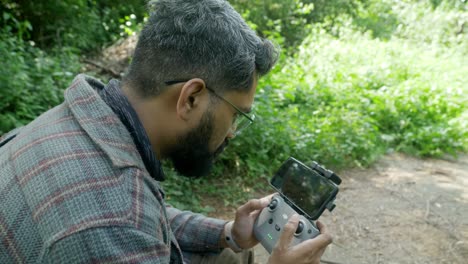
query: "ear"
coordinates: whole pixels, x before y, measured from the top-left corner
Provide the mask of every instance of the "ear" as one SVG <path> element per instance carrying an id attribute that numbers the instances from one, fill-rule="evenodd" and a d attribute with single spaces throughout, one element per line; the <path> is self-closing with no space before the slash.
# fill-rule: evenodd
<path id="1" fill-rule="evenodd" d="M 206 95 L 205 82 L 201 79 L 195 78 L 186 82 L 182 87 L 180 91 L 179 97 L 177 101 L 177 114 L 181 119 L 185 120 L 189 120 L 193 116 L 205 111 L 203 102 L 204 102 Z"/>

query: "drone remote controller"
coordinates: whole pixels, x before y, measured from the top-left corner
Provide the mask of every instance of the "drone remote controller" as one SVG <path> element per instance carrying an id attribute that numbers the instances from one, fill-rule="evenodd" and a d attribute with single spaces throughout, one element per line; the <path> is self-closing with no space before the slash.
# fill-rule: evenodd
<path id="1" fill-rule="evenodd" d="M 272 197 L 270 204 L 261 211 L 254 225 L 254 234 L 266 250 L 271 253 L 273 249 L 280 237 L 285 225 L 293 214 L 299 214 L 299 223 L 290 246 L 296 245 L 306 240 L 311 239 L 319 235 L 320 233 L 314 222 L 322 214 L 325 209 L 332 211 L 335 206 L 334 202 L 341 179 L 333 172 L 324 168 L 317 163 L 313 161 L 311 168 L 293 158 L 289 158 L 281 167 L 270 182 L 271 186 L 279 193 Z"/>
<path id="2" fill-rule="evenodd" d="M 268 206 L 260 214 L 258 218 L 254 229 L 254 233 L 256 237 L 270 254 L 279 238 L 284 226 L 288 221 L 288 220 L 293 214 L 297 213 L 292 207 L 288 205 L 280 195 L 275 195 Z M 305 240 L 313 238 L 320 234 L 320 233 L 314 223 L 303 216 L 301 214 L 298 226 L 293 238 L 291 245 L 295 245 L 300 243 Z"/>

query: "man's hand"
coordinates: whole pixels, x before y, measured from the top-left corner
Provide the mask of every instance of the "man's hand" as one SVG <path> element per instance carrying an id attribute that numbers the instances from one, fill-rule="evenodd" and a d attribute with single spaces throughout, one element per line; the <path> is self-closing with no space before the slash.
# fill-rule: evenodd
<path id="1" fill-rule="evenodd" d="M 332 242 L 332 238 L 325 225 L 318 221 L 316 222 L 321 234 L 312 239 L 304 241 L 297 245 L 290 247 L 291 242 L 298 225 L 299 219 L 298 215 L 293 215 L 284 227 L 279 240 L 273 250 L 267 264 L 287 264 L 291 263 L 298 264 L 320 264 L 320 259 L 328 245 Z"/>
<path id="2" fill-rule="evenodd" d="M 253 226 L 256 219 L 260 213 L 262 209 L 266 207 L 270 203 L 271 199 L 274 194 L 271 195 L 267 196 L 260 199 L 253 199 L 249 201 L 245 204 L 239 207 L 236 212 L 235 219 L 233 224 L 232 231 L 233 238 L 237 245 L 244 249 L 251 248 L 260 242 L 255 238 L 253 231 Z"/>

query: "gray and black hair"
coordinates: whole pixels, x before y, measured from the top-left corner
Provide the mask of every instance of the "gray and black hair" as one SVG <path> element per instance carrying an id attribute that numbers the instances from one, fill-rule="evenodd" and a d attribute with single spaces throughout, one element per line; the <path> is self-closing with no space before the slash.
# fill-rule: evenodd
<path id="1" fill-rule="evenodd" d="M 202 78 L 207 85 L 221 94 L 227 91 L 248 91 L 252 86 L 253 81 L 256 76 L 262 76 L 269 72 L 278 59 L 278 47 L 268 40 L 260 38 L 246 23 L 227 1 L 221 0 L 154 0 L 149 2 L 150 12 L 150 17 L 140 34 L 138 43 L 128 73 L 123 79 L 142 96 L 157 96 L 167 87 L 165 82 L 175 80 L 187 80 L 193 78 Z"/>

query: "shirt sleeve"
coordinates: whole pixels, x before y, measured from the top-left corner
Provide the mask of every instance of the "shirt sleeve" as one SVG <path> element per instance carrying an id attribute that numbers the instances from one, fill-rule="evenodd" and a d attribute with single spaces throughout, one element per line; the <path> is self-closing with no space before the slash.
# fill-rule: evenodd
<path id="1" fill-rule="evenodd" d="M 170 249 L 164 242 L 157 239 L 156 237 L 129 227 L 99 227 L 86 229 L 65 237 L 52 244 L 43 256 L 43 263 L 136 263 L 155 263 L 159 264 L 166 263 L 170 263 Z"/>
<path id="2" fill-rule="evenodd" d="M 219 241 L 225 225 L 228 221 L 208 217 L 188 211 L 182 211 L 168 205 L 166 208 L 171 228 L 180 247 L 183 251 L 198 252 L 205 252 L 210 251 L 215 252 L 219 252 L 221 248 Z"/>

